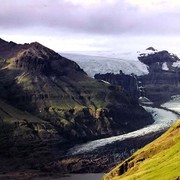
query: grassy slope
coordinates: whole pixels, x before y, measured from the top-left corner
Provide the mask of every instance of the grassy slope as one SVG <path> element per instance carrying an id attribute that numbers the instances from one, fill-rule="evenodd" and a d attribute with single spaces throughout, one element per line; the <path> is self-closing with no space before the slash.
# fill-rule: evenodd
<path id="1" fill-rule="evenodd" d="M 39 140 L 48 140 L 48 135 L 54 135 L 57 133 L 56 131 L 51 124 L 37 117 L 32 115 L 27 112 L 22 111 L 8 104 L 4 101 L 0 99 L 0 146 L 2 146 L 2 143 L 5 144 L 6 140 L 15 141 L 12 143 L 16 143 L 16 142 L 20 143 L 24 141 Z"/>
<path id="2" fill-rule="evenodd" d="M 157 179 L 164 179 L 162 180 L 170 179 L 174 179 L 179 176 L 180 176 L 180 120 L 172 126 L 167 132 L 157 139 L 143 148 L 138 151 L 125 161 L 119 165 L 110 172 L 104 176 L 104 180 L 114 180 L 123 179 L 127 180 L 136 179 L 140 180 Z"/>
<path id="3" fill-rule="evenodd" d="M 0 87 L 1 92 L 5 93 L 0 95 L 3 99 L 7 99 L 10 103 L 18 108 L 31 112 L 35 109 L 35 115 L 57 127 L 61 128 L 61 135 L 68 139 L 69 137 L 77 139 L 78 138 L 83 139 L 94 138 L 101 135 L 104 136 L 108 136 L 121 133 L 139 128 L 137 125 L 143 127 L 147 123 L 146 121 L 149 117 L 138 105 L 133 103 L 133 99 L 124 93 L 120 87 L 115 87 L 90 78 L 86 76 L 81 78 L 79 81 L 73 81 L 66 77 L 51 77 L 28 72 L 14 71 L 4 70 L 4 72 L 0 72 L 2 79 L 0 79 L 1 84 Z M 135 123 L 136 118 L 138 122 L 143 119 L 140 124 Z M 129 125 L 125 128 L 124 124 L 128 121 Z M 129 109 L 133 109 L 132 112 L 133 116 L 129 113 Z M 2 87 L 9 85 L 6 89 Z M 114 107 L 119 108 L 116 111 Z M 6 96 L 5 92 L 9 92 Z M 6 91 L 7 88 L 10 91 Z M 12 78 L 16 77 L 15 80 Z"/>
<path id="4" fill-rule="evenodd" d="M 10 122 L 8 123 L 13 123 L 14 120 L 14 122 L 16 121 L 25 119 L 29 121 L 30 122 L 42 122 L 42 120 L 41 119 L 31 115 L 32 114 L 30 114 L 26 112 L 24 112 L 8 104 L 4 101 L 0 99 L 0 116 L 3 120 L 4 121 L 7 123 Z"/>
<path id="5" fill-rule="evenodd" d="M 57 140 L 57 138 L 60 139 L 58 135 L 57 131 L 54 126 L 47 122 L 37 117 L 32 115 L 27 112 L 22 111 L 10 105 L 5 101 L 0 99 L 0 163 L 0 171 L 6 171 L 19 168 L 37 168 L 41 167 L 43 163 L 44 164 L 48 163 L 53 160 L 52 148 L 51 143 L 50 145 L 49 140 L 52 142 Z"/>

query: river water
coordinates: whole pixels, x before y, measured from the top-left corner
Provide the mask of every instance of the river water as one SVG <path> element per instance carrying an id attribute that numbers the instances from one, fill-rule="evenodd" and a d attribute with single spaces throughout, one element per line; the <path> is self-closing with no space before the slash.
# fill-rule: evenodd
<path id="1" fill-rule="evenodd" d="M 77 145 L 70 149 L 68 153 L 70 155 L 75 155 L 83 153 L 90 152 L 98 148 L 117 141 L 122 141 L 126 139 L 138 137 L 146 135 L 150 133 L 159 131 L 165 129 L 166 129 L 169 127 L 180 118 L 177 114 L 167 110 L 159 108 L 154 108 L 146 106 L 143 106 L 144 109 L 150 113 L 151 113 L 155 121 L 153 124 L 143 128 L 126 134 L 115 136 L 108 138 L 101 139 L 92 141 L 79 145 Z"/>

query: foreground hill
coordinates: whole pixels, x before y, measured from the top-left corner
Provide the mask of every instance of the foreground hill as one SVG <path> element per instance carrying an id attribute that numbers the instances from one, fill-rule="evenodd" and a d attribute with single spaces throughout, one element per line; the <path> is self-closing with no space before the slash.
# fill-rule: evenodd
<path id="1" fill-rule="evenodd" d="M 1 149 L 0 157 L 16 158 L 21 159 L 19 164 L 17 160 L 14 164 L 18 166 L 24 166 L 28 164 L 31 167 L 38 166 L 37 162 L 42 163 L 52 160 L 61 154 L 58 152 L 63 149 L 65 143 L 72 146 L 73 144 L 92 139 L 96 139 L 129 132 L 143 127 L 153 122 L 152 118 L 143 108 L 139 106 L 137 101 L 133 98 L 120 87 L 116 87 L 96 80 L 91 78 L 74 62 L 61 56 L 52 50 L 36 42 L 28 44 L 17 44 L 13 42 L 7 42 L 0 39 L 0 126 L 1 130 L 0 137 L 0 145 Z M 4 163 L 6 168 L 11 167 L 11 165 Z M 26 161 L 21 163 L 25 156 Z M 10 160 L 6 162 L 14 162 Z"/>
<path id="2" fill-rule="evenodd" d="M 135 153 L 129 158 L 119 165 L 114 169 L 103 177 L 104 180 L 110 180 L 127 179 L 125 180 L 137 179 L 142 180 L 147 179 L 164 179 L 162 180 L 171 179 L 179 179 L 180 177 L 180 166 L 179 168 L 180 160 L 180 120 L 179 120 L 164 134 L 160 137 L 154 141 L 143 148 L 139 150 Z"/>
<path id="3" fill-rule="evenodd" d="M 139 106 L 137 101 L 131 97 L 119 87 L 115 87 L 95 80 L 87 76 L 87 74 L 74 62 L 63 57 L 51 50 L 36 42 L 34 43 L 21 45 L 1 40 L 0 43 L 0 87 L 1 93 L 0 98 L 5 100 L 10 104 L 24 111 L 31 113 L 36 116 L 51 123 L 57 130 L 62 139 L 83 139 L 85 140 L 125 133 L 142 127 L 148 124 L 152 123 L 152 119 L 143 108 Z"/>

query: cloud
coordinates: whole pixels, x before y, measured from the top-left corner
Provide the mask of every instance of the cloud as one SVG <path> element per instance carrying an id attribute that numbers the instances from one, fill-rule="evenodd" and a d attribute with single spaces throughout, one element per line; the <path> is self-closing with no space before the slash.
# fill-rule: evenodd
<path id="1" fill-rule="evenodd" d="M 152 2 L 149 7 L 147 3 L 146 6 L 139 5 L 136 3 L 131 3 L 132 0 L 122 0 L 104 1 L 100 0 L 96 4 L 94 0 L 92 3 L 81 3 L 84 1 L 62 0 L 28 0 L 24 1 L 20 0 L 13 1 L 9 0 L 2 0 L 3 2 L 0 7 L 0 30 L 15 30 L 27 28 L 40 27 L 40 29 L 47 28 L 54 30 L 63 32 L 91 34 L 106 35 L 129 34 L 180 34 L 180 25 L 179 21 L 180 17 L 180 12 L 174 10 L 174 6 L 172 9 L 164 8 L 162 12 L 160 9 L 161 5 L 166 4 L 165 1 L 159 1 L 158 4 L 153 5 Z M 144 7 L 148 10 L 142 8 Z"/>

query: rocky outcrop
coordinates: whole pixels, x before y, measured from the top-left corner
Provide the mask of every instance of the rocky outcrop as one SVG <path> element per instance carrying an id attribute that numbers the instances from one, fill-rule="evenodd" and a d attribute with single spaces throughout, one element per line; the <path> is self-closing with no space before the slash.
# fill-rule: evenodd
<path id="1" fill-rule="evenodd" d="M 93 77 L 98 80 L 102 80 L 108 82 L 113 85 L 117 85 L 121 86 L 124 90 L 124 91 L 128 93 L 133 97 L 137 99 L 138 98 L 140 93 L 139 90 L 138 85 L 137 76 L 133 75 L 134 74 L 128 75 L 124 74 L 121 70 L 119 74 L 108 73 L 104 74 L 97 74 Z"/>
<path id="2" fill-rule="evenodd" d="M 179 87 L 180 85 L 180 68 L 174 66 L 175 63 L 179 62 L 179 58 L 175 55 L 171 54 L 167 51 L 158 51 L 160 52 L 155 52 L 151 54 L 145 54 L 140 56 L 139 59 L 141 61 L 147 65 L 149 66 L 149 74 L 139 77 L 138 76 L 139 79 L 142 83 L 144 88 L 145 94 L 144 96 L 151 100 L 152 101 L 157 105 L 159 105 L 169 100 L 172 96 L 180 93 Z"/>
<path id="3" fill-rule="evenodd" d="M 171 54 L 167 51 L 163 50 L 165 51 L 160 51 L 149 54 L 148 55 L 146 54 L 141 53 L 139 57 L 138 58 L 140 61 L 149 66 L 154 65 L 152 64 L 156 63 L 171 62 L 172 63 L 177 61 L 178 59 L 178 57 L 176 55 L 172 54 Z"/>
<path id="4" fill-rule="evenodd" d="M 158 51 L 153 47 L 149 47 L 145 50 L 156 51 Z"/>

